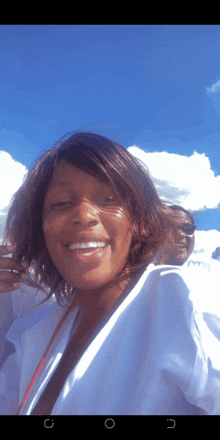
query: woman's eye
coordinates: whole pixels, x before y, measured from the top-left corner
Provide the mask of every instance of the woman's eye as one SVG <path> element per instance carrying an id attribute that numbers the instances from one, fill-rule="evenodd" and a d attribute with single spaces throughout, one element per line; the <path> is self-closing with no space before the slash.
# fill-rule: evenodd
<path id="1" fill-rule="evenodd" d="M 71 202 L 65 201 L 61 202 L 59 202 L 52 205 L 52 207 L 56 209 L 56 208 L 60 209 L 58 208 L 63 208 L 68 206 Z"/>
<path id="2" fill-rule="evenodd" d="M 111 196 L 107 196 L 105 197 L 100 198 L 100 201 L 103 203 L 107 204 L 111 204 L 116 203 L 117 200 L 115 200 L 117 199 Z"/>
<path id="3" fill-rule="evenodd" d="M 98 197 L 96 201 L 93 202 L 96 204 L 104 207 L 111 206 L 117 204 L 118 201 L 116 197 L 112 196 L 103 196 L 105 195 Z M 53 210 L 62 210 L 67 209 L 72 206 L 73 206 L 73 203 L 70 201 L 61 201 L 63 202 L 52 203 L 52 205 L 51 206 Z"/>
<path id="4" fill-rule="evenodd" d="M 114 197 L 110 196 L 108 197 L 106 197 L 105 200 L 109 202 L 115 202 L 116 200 Z"/>

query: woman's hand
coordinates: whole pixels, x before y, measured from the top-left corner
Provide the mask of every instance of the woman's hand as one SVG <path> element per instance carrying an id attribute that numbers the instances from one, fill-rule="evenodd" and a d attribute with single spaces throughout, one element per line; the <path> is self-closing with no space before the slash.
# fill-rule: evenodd
<path id="1" fill-rule="evenodd" d="M 23 263 L 18 263 L 15 259 L 3 256 L 13 253 L 13 248 L 8 246 L 1 245 L 0 248 L 0 293 L 8 293 L 13 291 L 19 289 L 21 283 L 26 279 L 25 270 L 28 266 Z"/>

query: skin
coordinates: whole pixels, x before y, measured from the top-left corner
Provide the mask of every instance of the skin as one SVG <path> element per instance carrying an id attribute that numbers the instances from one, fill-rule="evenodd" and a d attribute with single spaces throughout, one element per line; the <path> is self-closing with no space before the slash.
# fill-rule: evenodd
<path id="1" fill-rule="evenodd" d="M 6 257 L 5 255 L 13 254 L 13 247 L 1 245 L 0 248 L 0 293 L 8 293 L 17 290 L 22 282 L 26 279 L 26 275 L 24 273 L 27 267 L 24 263 L 20 264 L 13 258 Z"/>
<path id="2" fill-rule="evenodd" d="M 45 197 L 43 213 L 43 230 L 46 244 L 51 257 L 56 267 L 64 278 L 74 289 L 76 301 L 87 320 L 94 321 L 99 315 L 107 312 L 115 301 L 119 298 L 129 281 L 129 278 L 119 286 L 114 280 L 123 267 L 127 259 L 132 239 L 131 224 L 123 203 L 110 187 L 95 177 L 63 160 L 56 167 Z M 89 263 L 85 264 L 77 260 L 66 244 L 76 243 L 79 236 L 84 234 L 98 234 L 110 240 L 109 250 L 98 264 Z M 91 240 L 82 240 L 87 242 Z"/>
<path id="3" fill-rule="evenodd" d="M 174 233 L 172 246 L 172 250 L 166 258 L 163 264 L 176 265 L 182 265 L 186 262 L 193 250 L 195 238 L 194 234 L 191 236 L 186 235 L 180 228 L 177 228 Z M 175 215 L 180 225 L 187 223 L 192 223 L 192 221 L 188 215 L 183 211 L 175 211 Z M 182 245 L 184 247 L 178 247 Z"/>

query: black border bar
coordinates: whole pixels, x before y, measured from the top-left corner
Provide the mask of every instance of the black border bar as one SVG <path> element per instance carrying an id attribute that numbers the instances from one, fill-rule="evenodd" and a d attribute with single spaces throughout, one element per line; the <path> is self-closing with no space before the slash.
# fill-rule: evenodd
<path id="1" fill-rule="evenodd" d="M 33 434 L 44 433 L 48 435 L 51 433 L 64 433 L 66 429 L 78 436 L 77 432 L 81 434 L 86 433 L 103 433 L 107 432 L 116 433 L 124 433 L 136 430 L 132 432 L 138 432 L 142 430 L 143 435 L 151 433 L 162 433 L 170 436 L 172 432 L 179 433 L 190 433 L 208 430 L 212 432 L 216 427 L 219 433 L 220 421 L 220 416 L 175 416 L 170 415 L 164 416 L 115 416 L 111 415 L 101 416 L 47 416 L 20 416 L 0 416 L 1 429 L 5 428 L 7 433 L 12 432 L 16 432 L 16 427 L 20 432 L 32 432 Z"/>

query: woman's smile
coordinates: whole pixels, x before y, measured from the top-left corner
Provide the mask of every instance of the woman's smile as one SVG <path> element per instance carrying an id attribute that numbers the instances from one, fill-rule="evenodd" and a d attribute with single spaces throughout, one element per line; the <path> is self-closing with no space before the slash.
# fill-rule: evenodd
<path id="1" fill-rule="evenodd" d="M 80 248 L 76 249 L 70 249 L 71 247 L 68 248 L 70 253 L 70 258 L 76 259 L 80 264 L 93 265 L 98 265 L 100 264 L 102 259 L 105 258 L 110 258 L 110 256 L 109 252 L 111 252 L 111 248 L 110 244 L 105 244 L 105 246 L 97 247 Z"/>

